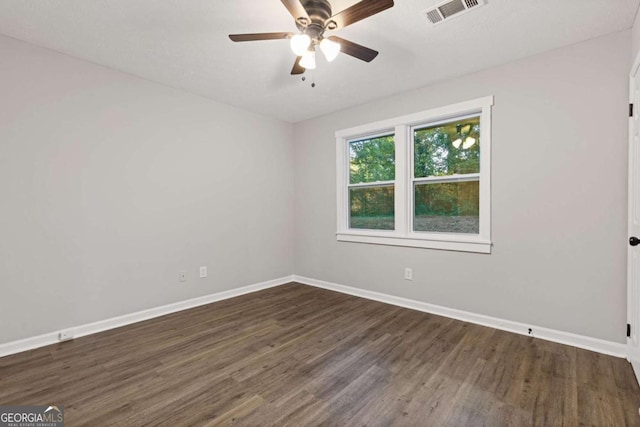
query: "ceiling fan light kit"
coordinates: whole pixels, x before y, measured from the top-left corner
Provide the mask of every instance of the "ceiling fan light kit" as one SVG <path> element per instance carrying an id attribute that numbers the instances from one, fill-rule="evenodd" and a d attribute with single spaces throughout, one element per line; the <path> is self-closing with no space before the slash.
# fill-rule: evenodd
<path id="1" fill-rule="evenodd" d="M 320 48 L 328 62 L 332 62 L 336 58 L 340 52 L 341 48 L 340 44 L 325 38 L 321 40 L 320 44 Z"/>
<path id="2" fill-rule="evenodd" d="M 292 36 L 290 40 L 290 46 L 292 50 L 296 56 L 302 56 L 308 49 L 311 43 L 311 39 L 308 35 L 304 34 L 297 34 Z"/>
<path id="3" fill-rule="evenodd" d="M 315 69 L 316 67 L 315 55 L 315 51 L 311 50 L 307 50 L 303 55 L 300 61 L 299 60 L 299 65 L 305 68 L 306 69 Z"/>
<path id="4" fill-rule="evenodd" d="M 325 37 L 325 32 L 337 30 L 369 17 L 394 6 L 394 0 L 363 0 L 334 15 L 329 0 L 281 0 L 284 5 L 292 16 L 299 33 L 282 32 L 278 33 L 233 34 L 228 36 L 232 41 L 237 42 L 282 39 L 289 39 L 290 46 L 296 57 L 291 74 L 296 75 L 304 73 L 305 69 L 315 69 L 316 65 L 315 56 L 315 48 L 319 47 L 328 62 L 333 61 L 341 52 L 369 63 L 377 56 L 378 52 L 350 41 L 334 36 Z"/>

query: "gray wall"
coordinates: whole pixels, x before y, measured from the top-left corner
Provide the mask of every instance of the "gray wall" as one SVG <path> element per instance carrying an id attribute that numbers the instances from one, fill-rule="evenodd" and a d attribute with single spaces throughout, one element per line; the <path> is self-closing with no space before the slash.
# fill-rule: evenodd
<path id="1" fill-rule="evenodd" d="M 300 275 L 359 288 L 391 294 L 449 307 L 623 343 L 626 314 L 626 249 L 627 93 L 631 43 L 629 30 L 563 48 L 520 61 L 297 124 L 295 130 L 295 272 Z M 334 134 L 336 130 L 488 95 L 496 96 L 493 112 L 492 227 L 493 253 L 488 255 L 351 243 L 336 242 L 335 151 Z M 414 281 L 403 281 L 403 268 L 413 267 Z"/>
<path id="2" fill-rule="evenodd" d="M 223 105 L 5 37 L 0 37 L 0 324 L 1 343 L 293 274 L 292 238 L 293 154 L 292 125 Z M 199 265 L 208 265 L 210 277 L 201 280 L 196 277 Z M 188 283 L 178 283 L 178 271 L 188 270 Z"/>
<path id="3" fill-rule="evenodd" d="M 637 13 L 636 15 L 634 24 L 631 31 L 631 50 L 632 54 L 631 61 L 633 62 L 638 54 L 640 50 L 640 13 Z"/>
<path id="4" fill-rule="evenodd" d="M 624 342 L 625 304 L 626 174 L 626 112 L 629 54 L 640 40 L 635 29 L 581 43 L 476 74 L 402 94 L 292 126 L 0 36 L 0 236 L 0 343 L 87 323 L 287 275 L 291 273 L 608 340 Z M 495 95 L 493 154 L 493 254 L 487 255 L 335 242 L 335 130 L 487 95 Z M 196 278 L 198 265 L 209 266 L 209 279 Z M 414 282 L 403 281 L 403 267 L 414 268 Z M 179 270 L 188 270 L 188 283 L 177 283 Z"/>

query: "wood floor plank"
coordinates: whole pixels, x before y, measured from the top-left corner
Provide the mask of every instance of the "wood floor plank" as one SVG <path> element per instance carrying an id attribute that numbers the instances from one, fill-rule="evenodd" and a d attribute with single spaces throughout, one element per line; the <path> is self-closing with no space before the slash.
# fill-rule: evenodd
<path id="1" fill-rule="evenodd" d="M 26 405 L 51 403 L 64 406 L 68 426 L 133 425 L 187 425 L 302 426 L 325 425 L 375 426 L 516 426 L 639 425 L 640 389 L 626 360 L 329 291 L 292 283 L 20 354 L 0 358 L 0 404 Z"/>

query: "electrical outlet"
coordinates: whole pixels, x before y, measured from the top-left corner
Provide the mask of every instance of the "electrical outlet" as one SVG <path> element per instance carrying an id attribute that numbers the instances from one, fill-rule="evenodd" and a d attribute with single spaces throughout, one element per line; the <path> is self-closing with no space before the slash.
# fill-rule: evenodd
<path id="1" fill-rule="evenodd" d="M 201 266 L 199 270 L 199 277 L 202 278 L 206 278 L 207 276 L 207 267 L 205 266 Z"/>
<path id="2" fill-rule="evenodd" d="M 187 280 L 187 272 L 185 271 L 180 271 L 179 274 L 179 281 L 182 282 L 186 282 Z"/>
<path id="3" fill-rule="evenodd" d="M 405 280 L 409 280 L 409 281 L 413 280 L 413 273 L 412 268 L 405 268 L 405 272 L 404 277 Z"/>
<path id="4" fill-rule="evenodd" d="M 65 341 L 70 340 L 74 338 L 74 331 L 70 329 L 68 330 L 64 330 L 59 332 L 58 339 L 60 341 Z"/>

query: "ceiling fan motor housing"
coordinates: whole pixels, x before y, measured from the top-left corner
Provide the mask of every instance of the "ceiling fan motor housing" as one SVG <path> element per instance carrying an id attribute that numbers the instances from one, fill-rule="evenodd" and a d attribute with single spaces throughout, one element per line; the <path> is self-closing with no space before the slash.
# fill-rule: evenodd
<path id="1" fill-rule="evenodd" d="M 331 26 L 331 22 L 327 23 L 332 15 L 332 9 L 328 0 L 302 0 L 301 2 L 311 21 L 310 23 L 304 18 L 296 20 L 296 24 L 299 30 L 305 33 L 315 39 L 320 39 L 325 29 Z"/>

